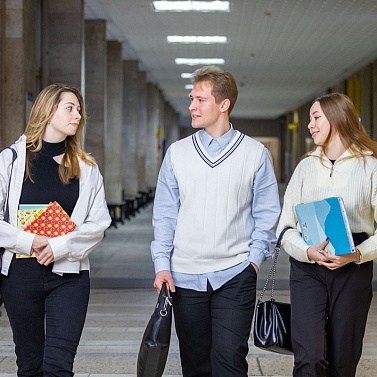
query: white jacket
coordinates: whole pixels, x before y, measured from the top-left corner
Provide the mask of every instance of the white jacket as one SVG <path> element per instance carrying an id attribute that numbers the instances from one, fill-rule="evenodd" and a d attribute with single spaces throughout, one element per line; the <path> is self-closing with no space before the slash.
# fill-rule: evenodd
<path id="1" fill-rule="evenodd" d="M 310 263 L 306 253 L 308 246 L 299 234 L 299 227 L 294 208 L 297 204 L 324 199 L 335 196 L 342 196 L 352 232 L 355 233 L 366 232 L 369 238 L 356 247 L 360 250 L 362 257 L 361 262 L 369 261 L 377 257 L 377 232 L 373 224 L 377 221 L 377 159 L 371 156 L 371 152 L 366 152 L 364 157 L 357 157 L 348 150 L 337 159 L 333 165 L 325 155 L 321 162 L 320 153 L 321 149 L 317 148 L 309 157 L 303 159 L 296 168 L 286 189 L 283 208 L 277 231 L 278 235 L 285 226 L 291 226 L 295 228 L 287 231 L 284 235 L 282 245 L 286 252 L 298 261 Z"/>
<path id="2" fill-rule="evenodd" d="M 52 272 L 59 274 L 68 273 L 77 273 L 81 270 L 89 270 L 88 254 L 98 245 L 104 236 L 104 232 L 110 224 L 111 220 L 106 203 L 102 177 L 97 166 L 90 166 L 80 160 L 81 175 L 79 181 L 79 196 L 71 216 L 77 227 L 74 231 L 65 235 L 49 239 L 55 260 Z M 24 176 L 26 152 L 26 136 L 22 135 L 12 146 L 17 152 L 17 158 L 14 163 L 9 196 L 9 223 L 4 221 L 4 203 L 6 199 L 12 159 L 12 152 L 9 148 L 2 151 L 0 156 L 0 246 L 5 248 L 2 260 L 1 274 L 7 275 L 14 253 L 26 255 L 30 255 L 34 235 L 17 228 L 17 214 Z"/>

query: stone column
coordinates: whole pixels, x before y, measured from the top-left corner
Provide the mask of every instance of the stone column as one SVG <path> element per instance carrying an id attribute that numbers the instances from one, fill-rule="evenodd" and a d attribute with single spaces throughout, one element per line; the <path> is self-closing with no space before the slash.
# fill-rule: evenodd
<path id="1" fill-rule="evenodd" d="M 165 101 L 161 90 L 159 90 L 158 95 L 158 106 L 159 110 L 157 138 L 158 142 L 158 157 L 157 159 L 158 163 L 159 168 L 160 166 L 162 161 L 163 153 L 163 147 L 165 136 Z"/>
<path id="2" fill-rule="evenodd" d="M 35 40 L 36 28 L 35 22 L 36 8 L 35 0 L 7 0 L 1 2 L 1 25 L 0 29 L 1 55 L 1 80 L 0 103 L 0 126 L 1 130 L 0 139 L 0 144 L 1 148 L 8 146 L 14 142 L 24 131 L 26 125 L 33 100 L 35 100 L 36 92 Z"/>
<path id="3" fill-rule="evenodd" d="M 159 116 L 159 92 L 157 87 L 151 83 L 147 83 L 147 134 L 146 157 L 146 184 L 147 188 L 155 188 L 156 186 L 159 167 L 158 160 L 159 162 L 158 138 Z"/>
<path id="4" fill-rule="evenodd" d="M 372 105 L 372 126 L 373 124 L 372 131 L 372 135 L 374 140 L 377 140 L 377 94 L 375 89 L 374 89 L 373 93 L 372 102 L 371 107 Z M 377 89 L 377 60 L 374 60 L 372 70 L 372 87 Z"/>
<path id="5" fill-rule="evenodd" d="M 179 140 L 180 136 L 179 117 L 179 114 L 173 109 L 173 128 L 171 134 L 171 141 L 172 143 L 178 140 Z"/>
<path id="6" fill-rule="evenodd" d="M 93 155 L 96 160 L 103 175 L 106 176 L 105 165 L 105 143 L 107 119 L 107 96 L 107 70 L 106 66 L 107 60 L 106 27 L 106 20 L 86 20 L 85 25 L 85 98 L 88 119 L 85 140 L 85 150 Z"/>
<path id="7" fill-rule="evenodd" d="M 81 92 L 85 94 L 84 79 L 84 0 L 42 0 L 43 14 L 43 41 L 42 68 L 42 86 L 44 87 L 53 83 L 59 82 L 81 88 Z"/>
<path id="8" fill-rule="evenodd" d="M 124 93 L 123 98 L 123 147 L 122 152 L 123 164 L 123 188 L 125 196 L 134 195 L 138 194 L 138 162 L 137 157 L 138 129 L 138 123 L 139 113 L 138 109 L 139 103 L 139 88 L 138 81 L 139 77 L 138 64 L 137 60 L 125 60 L 123 63 L 123 75 L 124 79 L 123 84 L 123 89 Z"/>
<path id="9" fill-rule="evenodd" d="M 139 72 L 139 98 L 138 109 L 139 111 L 137 144 L 138 172 L 138 189 L 141 191 L 146 191 L 145 169 L 146 159 L 147 137 L 147 93 L 146 72 Z"/>
<path id="10" fill-rule="evenodd" d="M 116 41 L 107 41 L 107 131 L 105 147 L 105 188 L 107 201 L 110 203 L 118 203 L 122 201 L 122 159 L 123 137 L 122 133 L 123 117 L 123 80 L 122 57 L 122 44 Z"/>
<path id="11" fill-rule="evenodd" d="M 163 122 L 164 120 L 164 125 L 163 130 L 164 128 L 163 137 L 163 149 L 162 151 L 164 156 L 170 144 L 170 136 L 172 124 L 171 117 L 171 107 L 169 103 L 165 100 L 164 105 L 164 115 Z"/>
<path id="12" fill-rule="evenodd" d="M 165 136 L 166 142 L 166 148 L 168 148 L 171 144 L 179 139 L 179 131 L 178 116 L 174 109 L 173 108 L 169 103 L 166 103 L 166 119 L 165 130 L 166 138 Z"/>

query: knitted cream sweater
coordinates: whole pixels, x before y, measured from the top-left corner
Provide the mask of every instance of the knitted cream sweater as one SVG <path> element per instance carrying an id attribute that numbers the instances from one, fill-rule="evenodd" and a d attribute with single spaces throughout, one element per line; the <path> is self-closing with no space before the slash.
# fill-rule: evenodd
<path id="1" fill-rule="evenodd" d="M 377 233 L 373 224 L 377 219 L 377 160 L 368 153 L 364 157 L 357 157 L 347 150 L 336 160 L 334 165 L 324 156 L 321 162 L 321 148 L 317 148 L 311 155 L 300 162 L 294 172 L 285 192 L 283 209 L 277 230 L 278 235 L 285 226 L 291 226 L 295 228 L 287 231 L 284 236 L 282 245 L 286 252 L 298 261 L 310 263 L 306 252 L 308 246 L 301 237 L 297 220 L 294 209 L 297 204 L 324 199 L 330 197 L 339 196 L 343 198 L 352 233 L 366 232 L 369 238 L 356 247 L 360 250 L 362 256 L 361 263 L 377 258 Z"/>

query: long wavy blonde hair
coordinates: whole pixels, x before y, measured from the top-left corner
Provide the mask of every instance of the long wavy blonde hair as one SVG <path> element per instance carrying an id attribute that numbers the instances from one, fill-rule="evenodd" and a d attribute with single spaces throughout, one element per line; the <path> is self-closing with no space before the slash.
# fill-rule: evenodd
<path id="1" fill-rule="evenodd" d="M 85 163 L 91 166 L 95 164 L 94 158 L 82 150 L 81 146 L 86 119 L 86 115 L 83 98 L 79 90 L 74 87 L 58 83 L 47 86 L 41 91 L 32 107 L 28 123 L 25 131 L 27 152 L 25 179 L 32 179 L 31 171 L 33 156 L 41 150 L 43 138 L 47 125 L 55 113 L 62 98 L 62 94 L 66 92 L 71 92 L 77 97 L 80 107 L 80 112 L 81 118 L 76 133 L 65 138 L 65 152 L 59 167 L 59 175 L 62 182 L 68 184 L 71 179 L 80 178 L 80 173 L 79 158 Z"/>

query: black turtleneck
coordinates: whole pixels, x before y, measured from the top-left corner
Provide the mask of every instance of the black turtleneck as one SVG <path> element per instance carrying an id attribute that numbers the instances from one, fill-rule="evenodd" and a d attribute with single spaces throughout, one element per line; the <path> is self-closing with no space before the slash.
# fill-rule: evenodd
<path id="1" fill-rule="evenodd" d="M 43 145 L 41 151 L 34 156 L 31 161 L 31 175 L 34 183 L 27 179 L 23 184 L 20 200 L 20 204 L 47 204 L 56 200 L 70 216 L 71 215 L 79 194 L 79 179 L 71 180 L 71 183 L 65 185 L 60 179 L 58 170 L 60 165 L 52 158 L 64 153 L 65 149 L 65 141 L 57 143 L 50 143 L 43 141 Z"/>

